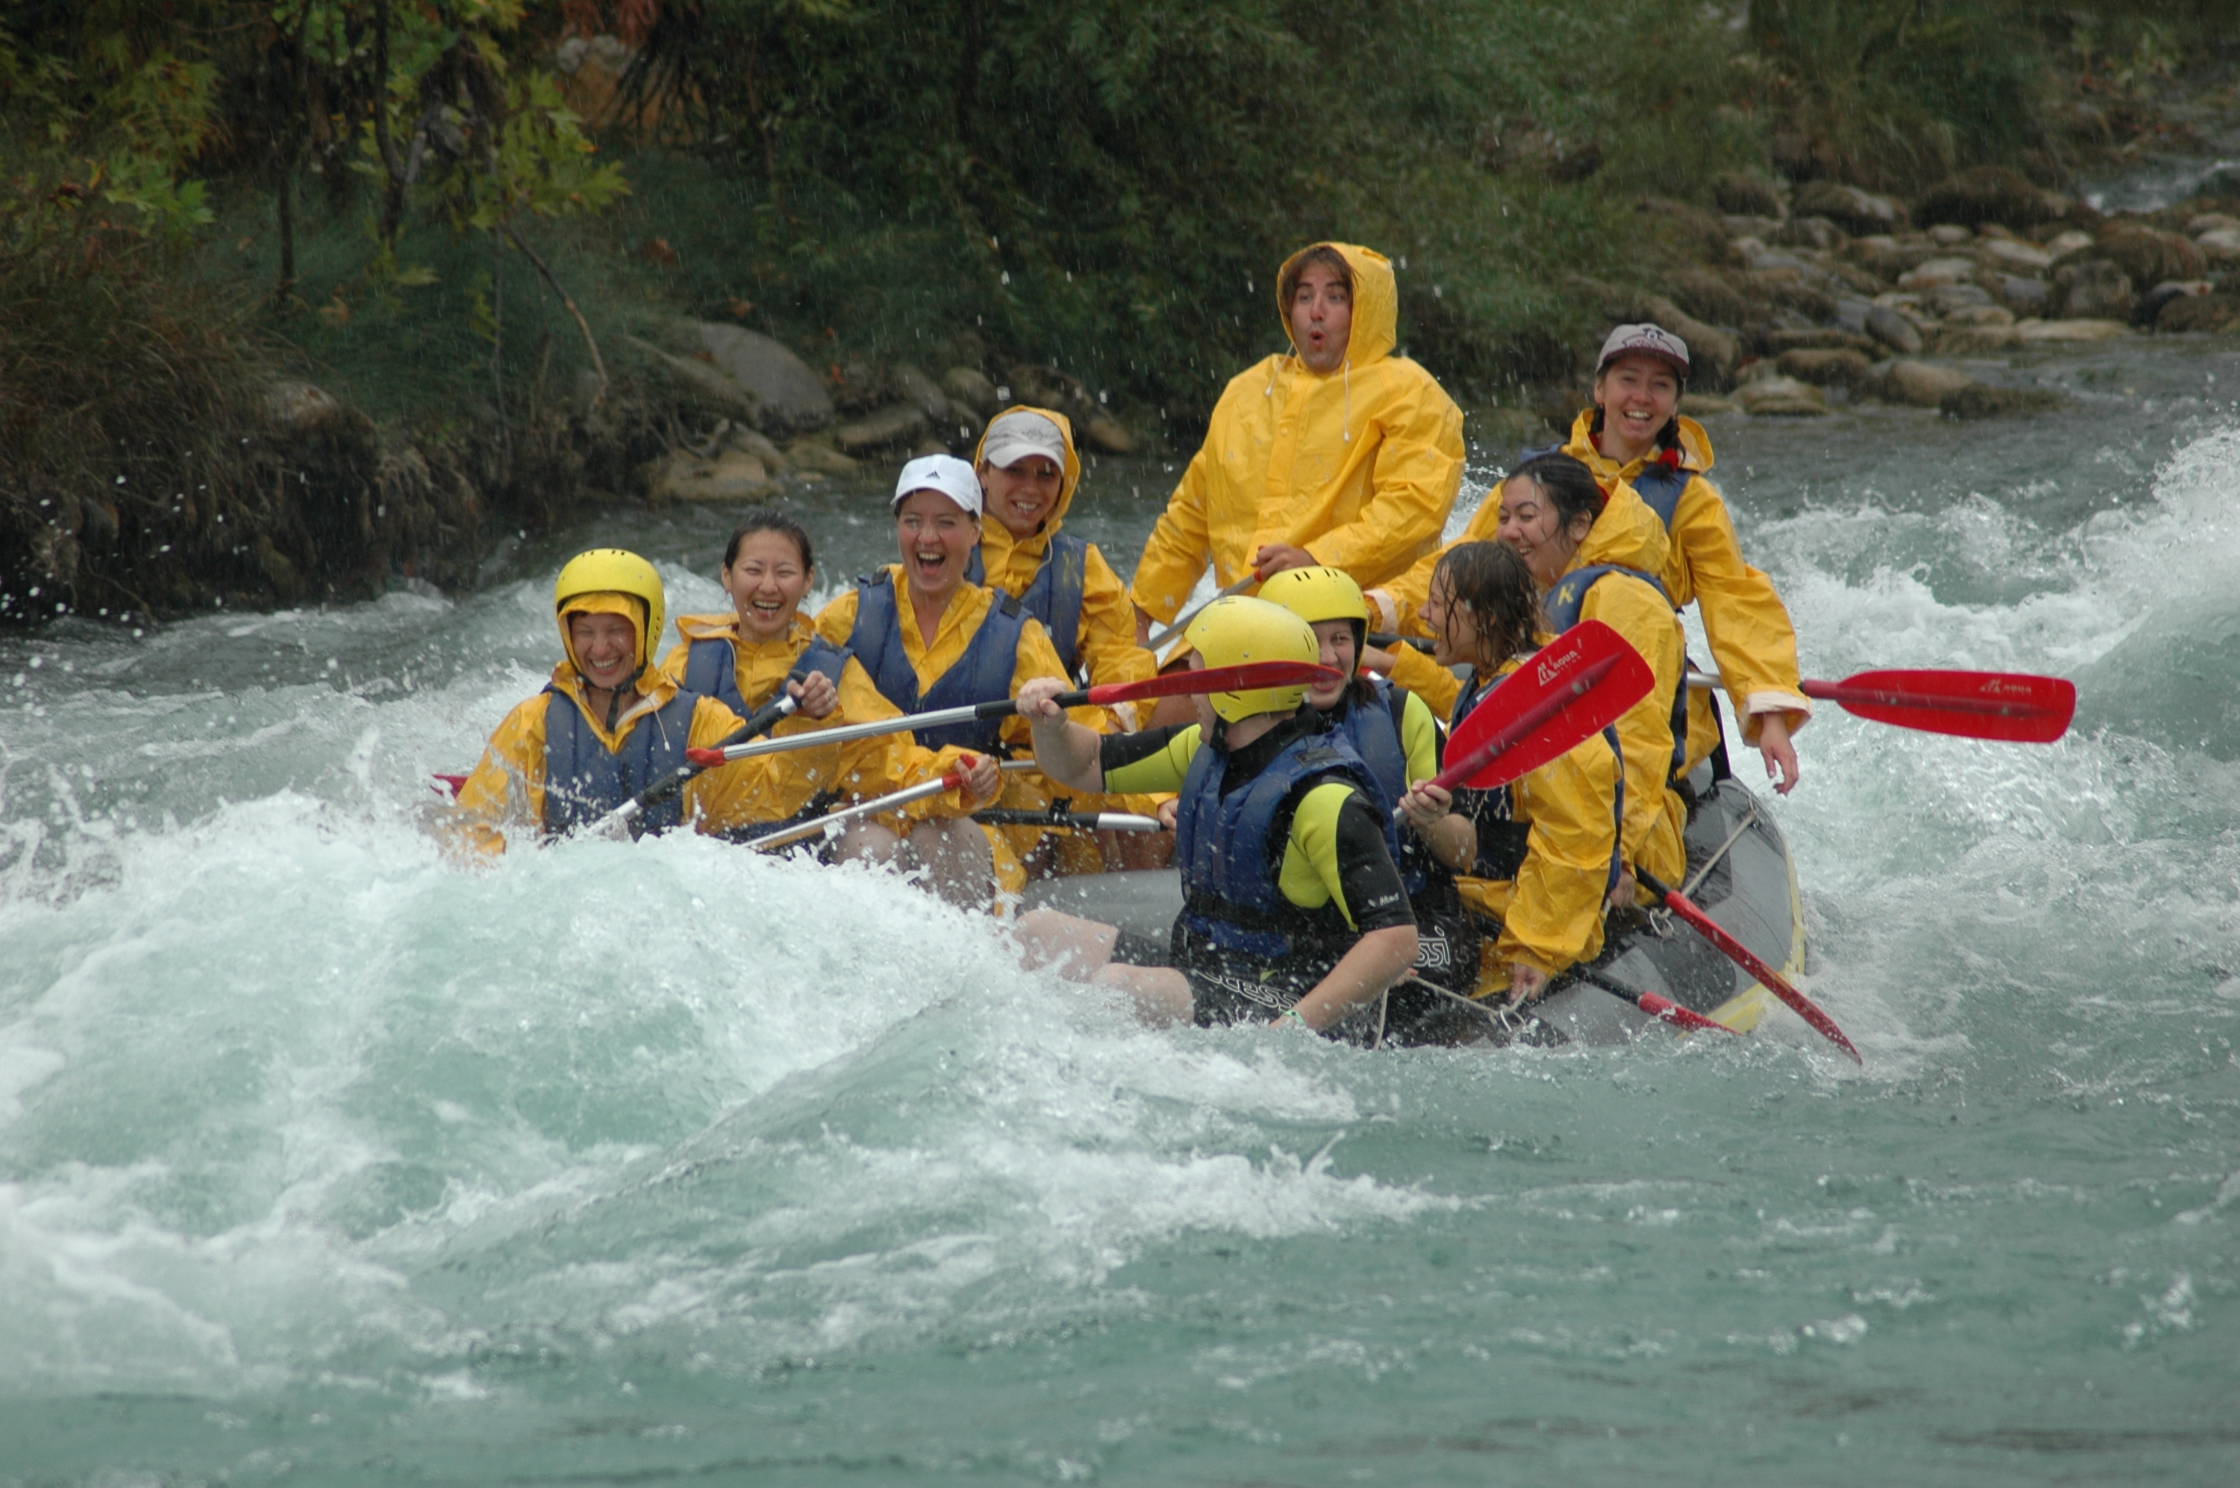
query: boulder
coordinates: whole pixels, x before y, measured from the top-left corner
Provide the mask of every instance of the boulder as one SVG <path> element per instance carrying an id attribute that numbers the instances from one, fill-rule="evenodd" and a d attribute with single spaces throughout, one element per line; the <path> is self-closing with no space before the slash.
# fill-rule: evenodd
<path id="1" fill-rule="evenodd" d="M 2210 280 L 2189 281 L 2168 281 L 2158 284 L 2139 296 L 2135 302 L 2130 322 L 2135 328 L 2146 329 L 2153 327 L 2168 304 L 2180 298 L 2208 294 L 2215 288 Z"/>
<path id="2" fill-rule="evenodd" d="M 2019 340 L 2027 344 L 2081 344 L 2122 338 L 2132 333 L 2125 321 L 2110 319 L 2073 319 L 2029 320 L 2018 322 L 2015 328 Z"/>
<path id="3" fill-rule="evenodd" d="M 1759 317 L 1760 307 L 1753 295 L 1739 283 L 1731 272 L 1695 265 L 1685 265 L 1676 269 L 1668 276 L 1667 283 L 1674 299 L 1688 313 L 1710 323 L 1726 325 L 1743 325 Z"/>
<path id="4" fill-rule="evenodd" d="M 1929 259 L 1942 255 L 1944 250 L 1924 236 L 1910 235 L 1902 239 L 1888 234 L 1874 234 L 1854 238 L 1846 246 L 1844 252 L 1849 261 L 1882 280 L 1891 281 Z"/>
<path id="5" fill-rule="evenodd" d="M 2193 240 L 2206 265 L 2218 269 L 2240 268 L 2240 227 L 2210 229 L 2199 234 Z"/>
<path id="6" fill-rule="evenodd" d="M 1782 210 L 1780 194 L 1775 183 L 1763 176 L 1744 172 L 1725 172 L 1716 177 L 1712 184 L 1713 201 L 1721 212 L 1738 215 L 1752 215 L 1769 218 L 1780 218 Z"/>
<path id="7" fill-rule="evenodd" d="M 1987 237 L 1978 244 L 1977 260 L 1984 267 L 1995 271 L 2029 275 L 2043 274 L 2052 267 L 2053 256 L 2040 246 L 2018 239 L 2003 237 Z"/>
<path id="8" fill-rule="evenodd" d="M 2052 261 L 2057 264 L 2065 258 L 2089 251 L 2093 248 L 2095 241 L 2091 234 L 2075 228 L 2063 228 L 2050 234 L 2042 244 Z"/>
<path id="9" fill-rule="evenodd" d="M 1765 350 L 1776 358 L 1792 350 L 1824 351 L 1829 350 L 1851 350 L 1871 359 L 1880 349 L 1871 337 L 1836 325 L 1798 328 L 1777 328 L 1769 331 L 1764 338 Z"/>
<path id="10" fill-rule="evenodd" d="M 1886 402 L 1931 408 L 1940 407 L 1944 399 L 1975 385 L 1974 379 L 1955 368 L 1917 360 L 1901 358 L 1888 363 L 1873 381 L 1870 390 Z"/>
<path id="11" fill-rule="evenodd" d="M 834 405 L 824 382 L 799 356 L 777 340 L 740 326 L 698 320 L 687 324 L 687 355 L 700 355 L 749 395 L 760 414 L 750 421 L 767 432 L 801 431 L 825 427 L 834 420 Z"/>
<path id="12" fill-rule="evenodd" d="M 914 402 L 896 402 L 834 427 L 832 433 L 835 444 L 843 453 L 860 455 L 918 441 L 930 431 L 931 423 L 925 411 Z"/>
<path id="13" fill-rule="evenodd" d="M 950 368 L 942 375 L 941 386 L 953 403 L 960 404 L 984 421 L 990 418 L 1005 405 L 994 382 L 976 368 L 959 365 Z"/>
<path id="14" fill-rule="evenodd" d="M 2064 405 L 2065 400 L 2054 391 L 2042 388 L 2011 388 L 1974 384 L 1952 393 L 1940 401 L 1938 409 L 1948 417 L 1964 420 L 2046 412 Z"/>
<path id="15" fill-rule="evenodd" d="M 2091 257 L 2069 260 L 2054 270 L 2051 310 L 2059 317 L 2081 319 L 2125 319 L 2130 315 L 2134 299 L 2134 280 L 2119 266 L 2108 258 Z"/>
<path id="16" fill-rule="evenodd" d="M 1818 386 L 1856 387 L 1865 382 L 1872 372 L 1872 362 L 1869 356 L 1855 348 L 1796 348 L 1781 353 L 1776 362 L 1779 372 L 1786 377 Z"/>
<path id="17" fill-rule="evenodd" d="M 796 440 L 786 447 L 787 460 L 797 472 L 842 478 L 853 476 L 860 468 L 860 462 L 821 439 L 804 438 Z"/>
<path id="18" fill-rule="evenodd" d="M 1958 357 L 1995 355 L 2007 352 L 2020 344 L 2020 336 L 2010 315 L 2005 322 L 1947 323 L 1938 330 L 1934 344 L 1939 355 Z"/>
<path id="19" fill-rule="evenodd" d="M 929 376 L 916 366 L 906 363 L 896 363 L 889 370 L 891 380 L 901 399 L 914 403 L 926 413 L 930 421 L 937 426 L 958 420 L 953 412 L 951 401 L 943 389 Z M 972 421 L 969 410 L 964 413 L 964 421 Z"/>
<path id="20" fill-rule="evenodd" d="M 1907 224 L 1905 211 L 1896 201 L 1852 186 L 1822 180 L 1807 182 L 1797 188 L 1791 204 L 1792 216 L 1823 216 L 1854 236 L 1888 233 Z"/>
<path id="21" fill-rule="evenodd" d="M 1102 453 L 1125 455 L 1133 453 L 1136 447 L 1136 441 L 1128 429 L 1117 419 L 1107 412 L 1099 410 L 1080 424 L 1077 430 L 1080 440 L 1089 447 Z"/>
<path id="22" fill-rule="evenodd" d="M 1877 303 L 1869 306 L 1864 316 L 1863 329 L 1872 338 L 1902 355 L 1912 355 L 1922 350 L 1924 342 L 1920 330 L 1910 318 L 1891 306 Z"/>
<path id="23" fill-rule="evenodd" d="M 2215 292 L 2207 294 L 2183 296 L 2165 305 L 2154 323 L 2155 331 L 2173 333 L 2196 332 L 2228 333 L 2240 330 L 2240 293 Z"/>
<path id="24" fill-rule="evenodd" d="M 1737 387 L 1735 396 L 1744 411 L 1754 416 L 1781 417 L 1805 417 L 1827 415 L 1830 410 L 1820 389 L 1795 378 L 1776 375 L 1756 378 Z"/>
<path id="25" fill-rule="evenodd" d="M 772 440 L 751 427 L 733 424 L 718 431 L 722 446 L 751 456 L 760 461 L 775 475 L 784 475 L 790 466 L 786 456 Z"/>
<path id="26" fill-rule="evenodd" d="M 1838 250 L 1848 239 L 1840 227 L 1824 216 L 1808 216 L 1793 219 L 1776 227 L 1771 241 L 1790 246 L 1805 247 L 1824 252 Z"/>
<path id="27" fill-rule="evenodd" d="M 302 380 L 284 379 L 274 381 L 264 391 L 258 408 L 265 422 L 273 432 L 288 436 L 314 435 L 351 424 L 353 416 L 345 404 L 318 386 Z"/>
<path id="28" fill-rule="evenodd" d="M 1009 388 L 998 392 L 1011 402 L 1056 409 L 1078 423 L 1098 406 L 1080 379 L 1057 368 L 1045 365 L 1021 364 L 1009 368 Z"/>
<path id="29" fill-rule="evenodd" d="M 1626 318 L 1651 320 L 1680 336 L 1690 348 L 1691 385 L 1701 385 L 1709 392 L 1731 386 L 1734 371 L 1741 359 L 1741 344 L 1736 336 L 1689 315 L 1673 302 L 1661 296 L 1648 296 L 1641 301 L 1642 314 Z"/>
<path id="30" fill-rule="evenodd" d="M 1915 222 L 1975 226 L 1992 221 L 2016 229 L 2027 229 L 2058 218 L 2061 208 L 2048 194 L 2015 169 L 1996 166 L 1979 166 L 1953 174 L 1929 189 L 1912 205 Z"/>
<path id="31" fill-rule="evenodd" d="M 2131 223 L 2116 223 L 2103 230 L 2098 239 L 2098 254 L 2119 266 L 2135 285 L 2199 278 L 2206 269 L 2202 253 L 2192 240 L 2175 233 Z"/>
<path id="32" fill-rule="evenodd" d="M 1941 256 L 1926 260 L 1900 275 L 1896 282 L 1901 289 L 1920 291 L 1967 282 L 1976 272 L 1976 262 L 1972 257 Z"/>
<path id="33" fill-rule="evenodd" d="M 714 459 L 703 459 L 683 450 L 673 451 L 648 466 L 645 477 L 649 500 L 657 503 L 670 501 L 701 502 L 713 501 L 746 502 L 766 499 L 778 489 L 772 473 L 760 458 L 743 450 L 725 448 Z"/>
<path id="34" fill-rule="evenodd" d="M 1924 233 L 1931 241 L 1948 250 L 1971 242 L 1975 235 L 1972 228 L 1946 223 L 1928 227 Z"/>
<path id="35" fill-rule="evenodd" d="M 2051 302 L 2052 288 L 2046 278 L 1990 272 L 1980 280 L 2000 304 L 2018 316 L 2043 316 Z"/>
<path id="36" fill-rule="evenodd" d="M 1954 283 L 1931 289 L 1925 298 L 1929 309 L 1940 317 L 1948 318 L 1956 312 L 1967 309 L 1991 307 L 1994 299 L 1989 291 L 1977 283 Z"/>

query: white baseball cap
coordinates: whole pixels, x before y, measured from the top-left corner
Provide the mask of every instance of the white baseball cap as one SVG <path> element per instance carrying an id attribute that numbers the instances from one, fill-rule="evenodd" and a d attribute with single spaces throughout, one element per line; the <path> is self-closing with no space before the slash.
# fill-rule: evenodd
<path id="1" fill-rule="evenodd" d="M 947 497 L 970 515 L 979 516 L 982 511 L 982 490 L 974 466 L 952 455 L 936 454 L 913 459 L 903 466 L 890 506 L 897 507 L 912 493 L 921 490 L 932 490 Z"/>
<path id="2" fill-rule="evenodd" d="M 1066 446 L 1064 436 L 1058 425 L 1045 415 L 1027 410 L 1015 410 L 999 415 L 987 428 L 980 451 L 981 459 L 991 466 L 1007 467 L 1024 458 L 1040 455 L 1051 460 L 1063 471 L 1066 465 Z"/>

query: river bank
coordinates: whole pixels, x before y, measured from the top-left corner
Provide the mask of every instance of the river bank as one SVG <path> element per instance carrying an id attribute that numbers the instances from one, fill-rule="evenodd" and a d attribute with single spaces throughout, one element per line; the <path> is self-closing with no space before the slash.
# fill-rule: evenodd
<path id="1" fill-rule="evenodd" d="M 1066 410 L 1091 454 L 1186 459 L 1206 411 L 1144 402 L 1068 367 L 1027 359 L 966 328 L 902 354 L 853 350 L 876 339 L 840 326 L 789 341 L 765 307 L 732 299 L 711 319 L 662 284 L 681 250 L 667 235 L 630 236 L 676 212 L 653 193 L 623 226 L 631 272 L 569 285 L 592 300 L 595 320 L 494 321 L 486 348 L 429 344 L 418 352 L 431 383 L 476 355 L 491 365 L 486 393 L 453 394 L 441 408 L 365 401 L 382 382 L 411 384 L 414 345 L 338 294 L 297 324 L 298 349 L 191 404 L 150 413 L 151 439 L 118 443 L 112 476 L 90 485 L 1 489 L 0 624 L 37 625 L 67 613 L 138 625 L 209 609 L 255 610 L 363 598 L 402 581 L 456 594 L 474 589 L 507 545 L 606 506 L 801 499 L 823 485 L 875 487 L 900 460 L 938 448 L 967 454 L 986 415 L 1013 400 Z M 1625 278 L 1576 275 L 1557 287 L 1562 334 L 1494 378 L 1441 374 L 1468 411 L 1471 441 L 1488 460 L 1561 429 L 1583 398 L 1596 326 L 1652 318 L 1684 334 L 1698 359 L 1691 412 L 1737 408 L 1750 417 L 1819 417 L 1878 400 L 1975 420 L 2046 409 L 2062 397 L 2029 369 L 2060 350 L 2126 337 L 2228 336 L 2240 323 L 2240 172 L 2218 173 L 2240 147 L 2231 83 L 2199 80 L 2162 110 L 2072 118 L 2078 170 L 2063 191 L 2009 167 L 1977 167 L 1908 196 L 1760 171 L 1721 175 L 1702 204 L 1646 196 L 1635 203 L 1642 250 Z M 1402 264 L 1404 342 L 1412 325 L 1439 343 L 1439 261 L 1392 244 Z M 1264 285 L 1239 292 L 1235 316 L 1279 336 Z M 2158 186 L 2095 192 L 2078 181 L 2138 182 L 2151 166 Z M 210 447 L 184 462 L 166 445 L 190 438 Z M 476 294 L 466 265 L 443 293 Z"/>

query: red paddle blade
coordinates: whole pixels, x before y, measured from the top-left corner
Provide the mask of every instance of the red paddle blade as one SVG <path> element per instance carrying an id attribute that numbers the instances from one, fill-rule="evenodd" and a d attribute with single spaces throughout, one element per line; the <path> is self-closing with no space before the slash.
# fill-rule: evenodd
<path id="1" fill-rule="evenodd" d="M 2076 706 L 2076 686 L 2066 679 L 2026 674 L 1947 670 L 1875 670 L 1855 674 L 1838 683 L 1806 680 L 1800 685 L 1807 696 L 1832 701 L 1859 716 L 1897 726 L 1987 740 L 2047 743 L 2060 739 L 2069 728 Z"/>
<path id="2" fill-rule="evenodd" d="M 1652 667 L 1614 629 L 1599 620 L 1585 620 L 1530 657 L 1457 724 L 1447 744 L 1448 765 L 1434 782 L 1445 788 L 1493 789 L 1563 754 L 1613 722 L 1648 694 L 1655 682 Z"/>
<path id="3" fill-rule="evenodd" d="M 1133 682 L 1107 684 L 1089 688 L 1085 694 L 1092 704 L 1100 705 L 1161 696 L 1243 691 L 1301 683 L 1310 685 L 1342 680 L 1342 672 L 1311 662 L 1272 660 L 1215 668 L 1183 669 Z"/>
<path id="4" fill-rule="evenodd" d="M 1812 1028 L 1863 1066 L 1863 1056 L 1828 1014 L 1680 892 L 1665 885 L 1646 872 L 1636 868 L 1636 876 L 1664 906 L 1704 936 L 1706 940 L 1799 1015 Z"/>
<path id="5" fill-rule="evenodd" d="M 437 772 L 433 777 L 437 784 L 436 788 L 440 793 L 444 793 L 455 799 L 469 776 L 465 774 Z"/>
<path id="6" fill-rule="evenodd" d="M 1738 1030 L 1716 1020 L 1675 1003 L 1659 994 L 1643 992 L 1637 1004 L 1643 1012 L 1679 1027 L 1694 1030 L 1717 1030 L 1740 1036 Z"/>

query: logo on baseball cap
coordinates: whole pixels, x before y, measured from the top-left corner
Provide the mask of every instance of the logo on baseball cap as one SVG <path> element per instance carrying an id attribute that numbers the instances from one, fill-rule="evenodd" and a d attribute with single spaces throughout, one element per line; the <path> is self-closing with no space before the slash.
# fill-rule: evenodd
<path id="1" fill-rule="evenodd" d="M 1652 323 L 1620 324 L 1606 338 L 1597 361 L 1596 372 L 1598 378 L 1612 362 L 1629 355 L 1644 355 L 1666 362 L 1684 381 L 1691 373 L 1688 348 L 1681 338 Z"/>
<path id="2" fill-rule="evenodd" d="M 932 490 L 947 497 L 967 513 L 977 517 L 982 513 L 982 489 L 973 466 L 960 458 L 945 453 L 914 458 L 902 468 L 890 506 L 897 507 L 911 494 L 920 490 Z"/>

